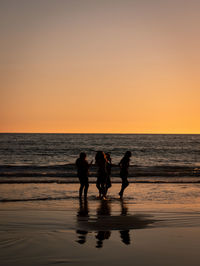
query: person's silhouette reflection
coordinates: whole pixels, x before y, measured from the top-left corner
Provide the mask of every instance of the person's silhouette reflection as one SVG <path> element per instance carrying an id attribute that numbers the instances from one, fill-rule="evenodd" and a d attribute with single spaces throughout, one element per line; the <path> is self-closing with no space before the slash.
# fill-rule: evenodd
<path id="1" fill-rule="evenodd" d="M 130 239 L 129 230 L 122 230 L 124 231 L 120 231 L 120 235 L 121 239 L 124 244 L 129 245 L 130 243 Z"/>
<path id="2" fill-rule="evenodd" d="M 99 208 L 97 210 L 97 219 L 101 220 L 105 217 L 103 216 L 110 216 L 111 214 L 111 209 L 110 204 L 108 200 L 101 200 Z M 96 248 L 102 248 L 103 246 L 103 242 L 105 239 L 109 239 L 111 235 L 111 232 L 109 231 L 98 231 L 96 237 L 97 241 L 96 244 Z"/>
<path id="3" fill-rule="evenodd" d="M 103 242 L 105 239 L 109 239 L 111 234 L 110 231 L 98 231 L 97 235 L 96 236 L 97 241 L 96 246 L 96 248 L 102 248 L 103 246 Z"/>
<path id="4" fill-rule="evenodd" d="M 120 230 L 122 231 L 118 231 L 120 232 L 120 236 L 123 243 L 127 245 L 131 244 L 130 243 L 130 237 L 129 230 Z M 126 216 L 128 213 L 128 208 L 123 199 L 121 201 L 121 216 Z"/>
<path id="5" fill-rule="evenodd" d="M 88 202 L 86 198 L 83 201 L 80 197 L 79 204 L 79 209 L 77 215 L 77 220 L 80 221 L 81 221 L 81 220 L 86 218 L 87 221 L 89 217 L 89 215 Z M 88 233 L 88 231 L 84 230 L 76 230 L 76 232 L 78 236 L 78 240 L 75 242 L 78 242 L 80 244 L 84 244 L 86 241 L 86 237 Z"/>

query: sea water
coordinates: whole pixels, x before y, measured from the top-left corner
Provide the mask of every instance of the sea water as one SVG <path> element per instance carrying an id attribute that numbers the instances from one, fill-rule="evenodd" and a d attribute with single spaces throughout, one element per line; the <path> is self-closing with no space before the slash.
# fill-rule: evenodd
<path id="1" fill-rule="evenodd" d="M 112 172 L 113 182 L 119 182 L 119 163 L 122 157 L 128 149 L 132 152 L 131 164 L 129 172 L 129 178 L 134 182 L 172 182 L 199 182 L 200 172 L 200 135 L 137 134 L 34 134 L 16 134 L 10 133 L 6 134 L 2 133 L 0 136 L 0 183 L 15 182 L 77 182 L 76 174 L 75 161 L 78 157 L 80 152 L 86 152 L 88 161 L 94 160 L 96 152 L 100 150 L 111 153 L 113 167 Z M 92 165 L 90 179 L 95 182 L 96 172 L 96 167 Z"/>

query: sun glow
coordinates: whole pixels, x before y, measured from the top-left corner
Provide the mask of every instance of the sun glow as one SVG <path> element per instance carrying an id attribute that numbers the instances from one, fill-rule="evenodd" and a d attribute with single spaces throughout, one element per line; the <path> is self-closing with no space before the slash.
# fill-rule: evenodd
<path id="1" fill-rule="evenodd" d="M 42 132 L 103 133 L 200 133 L 200 125 L 199 121 L 200 111 L 199 100 L 200 96 L 199 53 L 200 38 L 199 29 L 199 15 L 200 5 L 194 1 L 190 1 L 190 8 L 186 5 L 180 6 L 176 0 L 171 3 L 160 3 L 144 1 L 119 1 L 111 5 L 111 1 L 95 1 L 91 4 L 87 1 L 79 1 L 79 6 L 72 1 L 61 1 L 57 4 L 53 1 L 26 1 L 18 1 L 18 5 L 6 3 L 1 4 L 0 19 L 3 23 L 1 28 L 2 46 L 0 53 L 1 102 L 0 109 L 0 132 Z"/>

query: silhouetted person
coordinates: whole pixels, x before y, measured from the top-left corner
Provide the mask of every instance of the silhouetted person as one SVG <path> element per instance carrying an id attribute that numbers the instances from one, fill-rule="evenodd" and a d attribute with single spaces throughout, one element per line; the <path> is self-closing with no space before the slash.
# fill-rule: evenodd
<path id="1" fill-rule="evenodd" d="M 127 245 L 131 244 L 130 243 L 130 237 L 129 230 L 121 230 L 120 232 L 120 236 L 123 243 Z M 128 212 L 128 209 L 126 205 L 123 200 L 122 198 L 121 203 L 121 216 L 126 216 Z"/>
<path id="2" fill-rule="evenodd" d="M 97 219 L 103 219 L 105 215 L 106 216 L 110 216 L 111 212 L 110 203 L 106 200 L 102 200 L 98 209 L 97 210 Z M 96 248 L 102 248 L 103 246 L 103 241 L 110 238 L 111 234 L 111 232 L 109 231 L 98 231 L 97 235 L 96 236 L 97 241 L 96 246 Z"/>
<path id="3" fill-rule="evenodd" d="M 120 176 L 122 180 L 122 184 L 120 192 L 119 191 L 120 198 L 123 198 L 123 194 L 125 189 L 129 184 L 127 177 L 128 179 L 128 170 L 130 162 L 130 158 L 132 154 L 131 153 L 130 151 L 127 151 L 124 156 L 121 160 L 119 164 L 120 168 Z"/>
<path id="4" fill-rule="evenodd" d="M 77 173 L 80 183 L 79 196 L 81 199 L 83 190 L 84 188 L 84 195 L 85 199 L 87 197 L 87 193 L 89 185 L 88 179 L 89 171 L 89 167 L 90 167 L 92 163 L 91 161 L 90 165 L 86 159 L 86 153 L 82 152 L 81 151 L 80 156 L 76 161 Z"/>
<path id="5" fill-rule="evenodd" d="M 78 222 L 80 219 L 80 222 L 82 217 L 86 218 L 84 217 L 89 217 L 89 212 L 87 199 L 85 197 L 84 201 L 81 199 L 80 198 L 79 205 L 79 209 L 77 214 L 77 218 Z M 84 244 L 86 241 L 86 237 L 88 233 L 88 231 L 84 230 L 77 230 L 76 232 L 78 236 L 78 240 L 75 242 L 78 242 L 80 244 Z"/>
<path id="6" fill-rule="evenodd" d="M 110 177 L 111 175 L 111 171 L 112 163 L 111 158 L 109 153 L 106 153 L 107 163 L 107 174 L 106 189 L 106 195 L 108 190 L 112 185 L 111 186 L 111 181 Z"/>
<path id="7" fill-rule="evenodd" d="M 99 197 L 101 198 L 105 198 L 106 194 L 106 190 L 107 174 L 107 159 L 105 153 L 101 151 L 98 151 L 95 157 L 95 161 L 98 168 L 97 175 L 97 180 L 96 185 L 99 191 Z"/>

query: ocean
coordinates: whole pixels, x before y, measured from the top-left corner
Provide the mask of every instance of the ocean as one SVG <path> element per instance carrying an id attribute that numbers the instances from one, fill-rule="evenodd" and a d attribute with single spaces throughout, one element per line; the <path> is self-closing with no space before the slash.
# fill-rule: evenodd
<path id="1" fill-rule="evenodd" d="M 157 134 L 34 134 L 2 133 L 0 136 L 0 183 L 48 183 L 52 182 L 63 183 L 71 183 L 78 182 L 76 175 L 75 161 L 78 157 L 80 152 L 86 152 L 88 161 L 94 160 L 96 152 L 99 150 L 110 153 L 112 160 L 112 181 L 117 183 L 120 182 L 118 165 L 122 157 L 128 149 L 132 152 L 131 164 L 129 172 L 129 178 L 130 182 L 149 182 L 164 183 L 168 182 L 183 183 L 200 183 L 200 135 L 179 135 Z M 90 172 L 90 181 L 95 183 L 96 177 L 96 167 L 93 165 Z"/>

